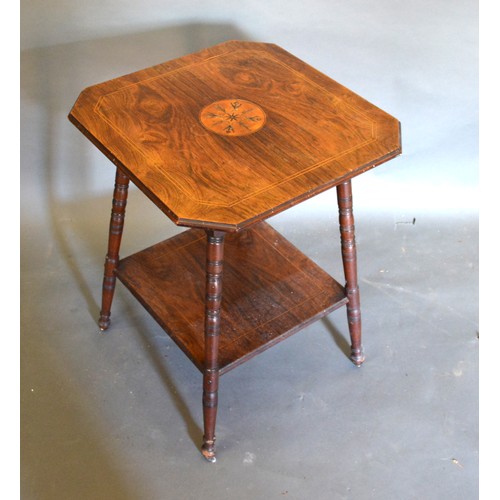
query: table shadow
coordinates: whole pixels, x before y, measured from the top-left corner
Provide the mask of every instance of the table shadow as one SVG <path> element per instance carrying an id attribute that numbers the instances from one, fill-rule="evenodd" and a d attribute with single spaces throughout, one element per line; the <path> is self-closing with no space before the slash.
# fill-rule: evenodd
<path id="1" fill-rule="evenodd" d="M 188 23 L 154 30 L 25 50 L 21 52 L 21 269 L 30 270 L 30 279 L 37 279 L 49 294 L 52 284 L 49 272 L 39 269 L 40 251 L 48 241 L 56 247 L 67 276 L 65 286 L 79 289 L 82 304 L 96 323 L 98 318 L 103 265 L 106 248 L 115 167 L 68 121 L 67 116 L 79 94 L 85 87 L 190 53 L 231 39 L 246 40 L 250 38 L 230 23 Z M 54 498 L 53 486 L 58 482 L 62 488 L 64 481 L 57 468 L 61 468 L 67 478 L 77 477 L 81 462 L 65 460 L 64 452 L 43 436 L 46 422 L 54 418 L 60 425 L 53 430 L 54 437 L 71 435 L 84 417 L 89 398 L 85 397 L 85 386 L 77 389 L 84 392 L 77 404 L 58 405 L 54 395 L 67 375 L 56 373 L 53 367 L 36 353 L 50 352 L 56 359 L 64 359 L 64 352 L 56 342 L 51 342 L 31 328 L 26 328 L 20 343 L 30 346 L 37 342 L 37 349 L 23 348 L 22 364 L 26 367 L 37 365 L 40 378 L 44 379 L 47 397 L 34 405 L 26 401 L 21 403 L 23 430 L 22 489 L 27 493 L 36 491 L 37 498 Z M 108 478 L 107 498 L 141 498 L 141 484 L 130 490 L 130 482 L 120 474 L 121 456 L 100 456 L 99 439 L 85 426 L 86 439 L 72 443 L 74 456 L 92 457 L 92 471 L 98 471 L 104 482 Z M 187 432 L 198 448 L 201 441 L 201 431 L 176 388 L 176 382 L 158 353 L 149 350 L 152 368 L 158 372 L 174 403 L 175 408 L 186 422 Z M 138 246 L 157 233 L 152 224 L 134 222 L 141 230 L 139 239 L 128 233 L 126 219 L 125 230 L 129 247 Z M 94 482 L 78 493 L 78 484 L 67 483 L 68 498 L 96 498 L 100 492 L 91 490 Z M 51 318 L 53 335 L 63 335 L 65 320 L 61 313 Z M 147 343 L 149 333 L 147 327 L 130 315 L 143 345 Z M 30 317 L 44 306 L 41 299 L 39 304 L 31 304 Z M 32 240 L 35 233 L 41 235 L 38 243 Z M 24 378 L 24 384 L 29 384 L 34 375 Z M 61 311 L 70 310 L 65 304 L 60 304 Z M 79 373 L 71 373 L 76 380 Z"/>

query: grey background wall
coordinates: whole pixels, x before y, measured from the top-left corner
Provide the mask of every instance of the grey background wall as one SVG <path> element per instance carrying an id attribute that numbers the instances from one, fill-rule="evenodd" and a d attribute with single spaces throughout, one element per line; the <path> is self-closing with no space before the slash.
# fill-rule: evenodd
<path id="1" fill-rule="evenodd" d="M 357 500 L 477 498 L 478 199 L 478 4 L 472 0 L 270 0 L 262 1 L 182 0 L 21 0 L 21 486 L 23 499 L 85 498 L 127 499 L 203 498 L 209 483 L 213 497 L 229 499 L 284 498 L 353 499 Z M 275 42 L 401 120 L 404 155 L 353 180 L 366 358 L 365 367 L 356 370 L 345 357 L 348 336 L 345 315 L 340 310 L 225 376 L 219 416 L 220 461 L 213 470 L 197 454 L 201 431 L 199 374 L 148 314 L 123 288 L 117 288 L 110 335 L 98 335 L 96 323 L 114 174 L 113 166 L 67 120 L 68 113 L 82 88 L 230 39 Z M 335 191 L 331 190 L 271 219 L 272 225 L 341 282 Z M 178 230 L 136 190 L 131 189 L 122 256 L 143 248 Z"/>
<path id="2" fill-rule="evenodd" d="M 215 0 L 181 2 L 176 0 L 104 1 L 23 0 L 21 4 L 22 92 L 24 124 L 21 137 L 23 148 L 22 185 L 25 211 L 47 201 L 47 191 L 53 201 L 96 194 L 107 188 L 111 170 L 103 159 L 68 126 L 66 115 L 81 89 L 86 86 L 197 50 L 204 46 L 235 38 L 277 43 L 398 118 L 402 123 L 404 155 L 397 161 L 377 169 L 355 181 L 357 208 L 390 209 L 398 217 L 424 211 L 477 211 L 478 101 L 478 4 L 472 0 L 456 2 L 451 0 L 385 1 L 278 0 L 230 2 Z M 329 203 L 325 195 L 302 208 L 315 210 Z"/>

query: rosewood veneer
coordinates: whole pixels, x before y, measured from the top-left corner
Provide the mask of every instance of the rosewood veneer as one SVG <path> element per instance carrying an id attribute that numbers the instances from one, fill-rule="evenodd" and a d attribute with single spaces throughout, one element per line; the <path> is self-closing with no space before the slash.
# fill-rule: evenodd
<path id="1" fill-rule="evenodd" d="M 210 461 L 215 461 L 215 431 L 219 376 L 341 306 L 346 305 L 351 342 L 351 359 L 358 367 L 364 360 L 361 338 L 361 316 L 357 273 L 351 181 L 354 177 L 401 154 L 400 124 L 396 119 L 274 44 L 231 41 L 84 89 L 68 116 L 72 123 L 117 166 L 103 285 L 102 306 L 99 324 L 102 331 L 109 327 L 112 300 L 117 277 L 136 297 L 203 374 L 203 394 L 204 436 L 201 453 Z M 345 286 L 340 285 L 264 221 L 271 216 L 335 186 L 337 193 Z M 124 259 L 118 257 L 130 180 L 176 224 L 191 229 Z"/>

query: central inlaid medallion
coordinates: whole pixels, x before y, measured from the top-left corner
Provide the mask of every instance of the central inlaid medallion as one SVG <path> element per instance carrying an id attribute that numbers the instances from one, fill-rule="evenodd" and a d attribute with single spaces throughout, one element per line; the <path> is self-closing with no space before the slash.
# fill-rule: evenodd
<path id="1" fill-rule="evenodd" d="M 202 124 L 206 129 L 219 135 L 232 136 L 242 136 L 254 133 L 261 129 L 265 125 L 266 119 L 266 115 L 262 108 L 256 104 L 246 100 L 240 99 L 227 99 L 214 102 L 203 108 L 200 114 L 200 120 Z"/>

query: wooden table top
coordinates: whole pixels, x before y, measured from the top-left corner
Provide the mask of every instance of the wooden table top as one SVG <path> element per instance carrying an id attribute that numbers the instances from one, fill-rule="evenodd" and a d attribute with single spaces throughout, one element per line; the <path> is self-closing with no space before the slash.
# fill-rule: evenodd
<path id="1" fill-rule="evenodd" d="M 396 119 L 276 45 L 261 43 L 232 41 L 84 89 L 70 112 L 69 119 L 178 225 L 236 231 L 277 213 L 399 155 L 401 151 L 400 124 Z"/>

